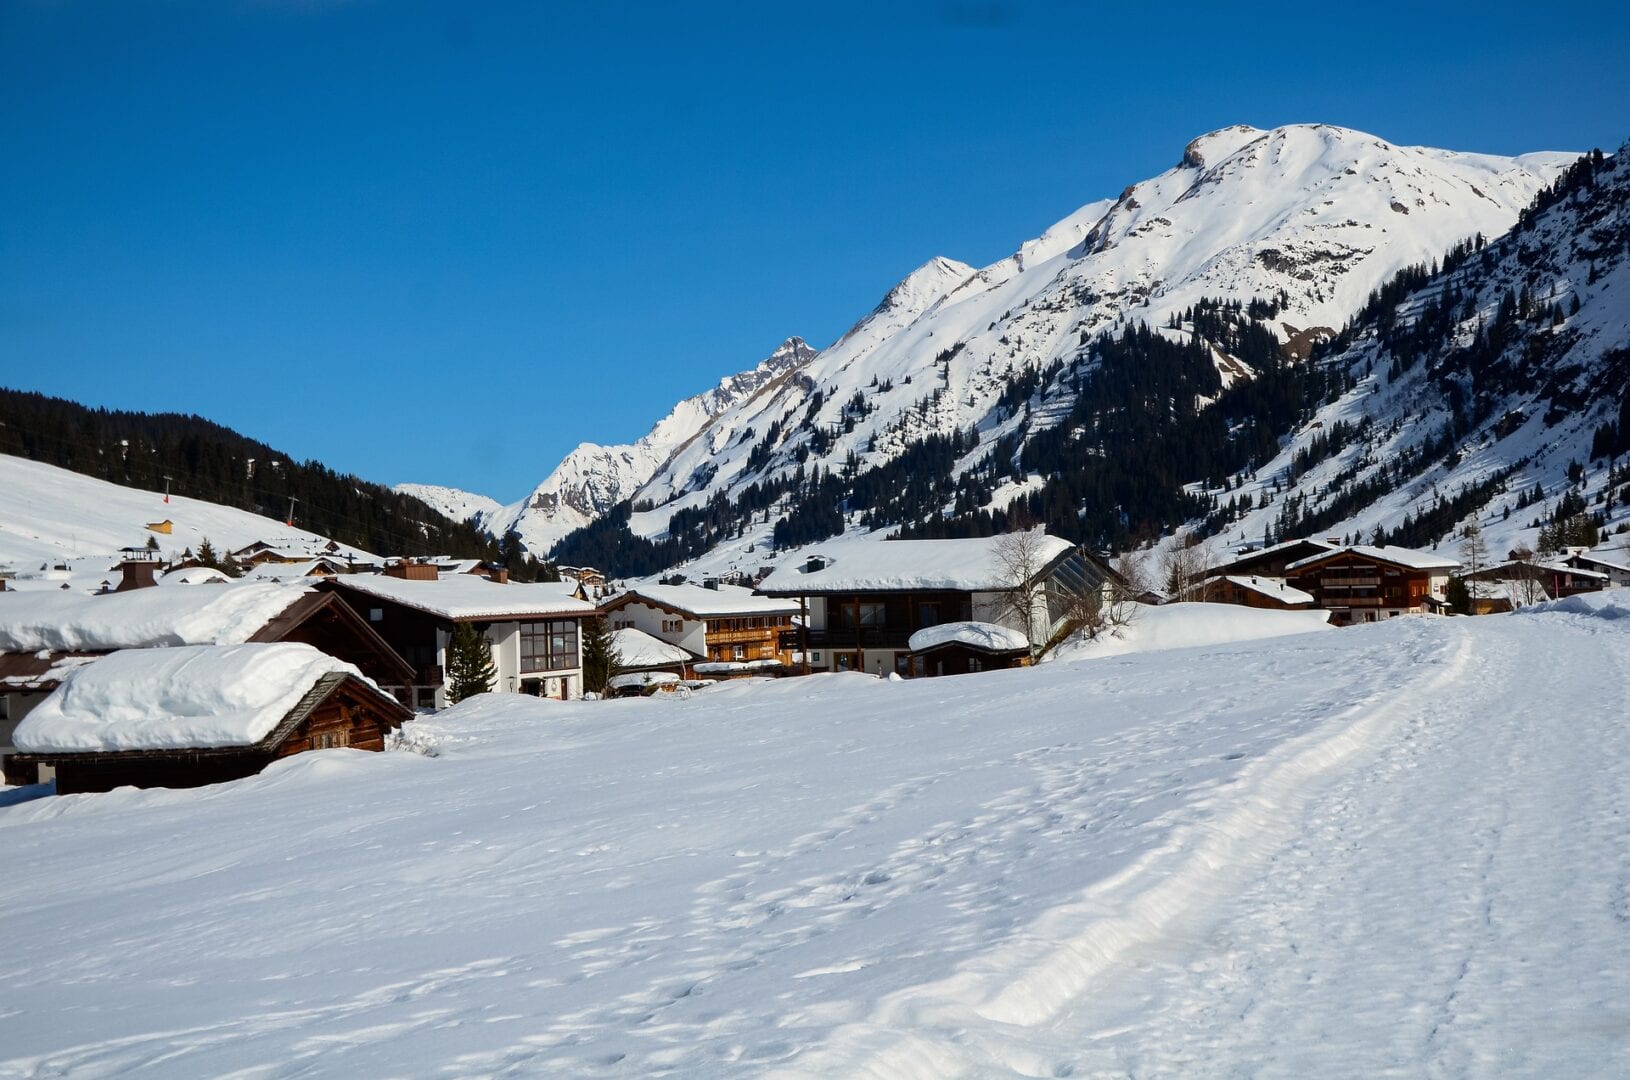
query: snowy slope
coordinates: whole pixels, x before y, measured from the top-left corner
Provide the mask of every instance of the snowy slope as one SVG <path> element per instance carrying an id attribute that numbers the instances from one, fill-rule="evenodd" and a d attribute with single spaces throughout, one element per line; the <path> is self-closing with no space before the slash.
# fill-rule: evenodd
<path id="1" fill-rule="evenodd" d="M 1266 131 L 1236 126 L 1191 142 L 1174 169 L 1128 188 L 1118 199 L 1087 205 L 997 264 L 978 270 L 938 258 L 918 269 L 848 335 L 798 370 L 798 377 L 722 412 L 637 493 L 658 509 L 633 519 L 636 533 L 658 537 L 675 507 L 700 505 L 711 494 L 788 471 L 824 429 L 833 439 L 821 456 L 835 467 L 852 453 L 862 465 L 887 460 L 916 438 L 973 426 L 998 435 L 1011 418 L 996 412 L 996 401 L 1015 375 L 1077 354 L 1091 336 L 1133 320 L 1155 324 L 1207 296 L 1286 298 L 1275 327 L 1283 334 L 1343 324 L 1376 286 L 1406 265 L 1431 260 L 1462 238 L 1503 233 L 1572 155 L 1534 154 L 1515 159 L 1391 145 L 1373 136 L 1327 125 L 1298 125 Z M 754 445 L 768 440 L 769 464 L 748 468 Z"/>
<path id="2" fill-rule="evenodd" d="M 11 945 L 0 956 L 0 1075 L 570 1075 L 574 1076 L 1613 1075 L 1624 1072 L 1630 941 L 1624 933 L 1630 648 L 1630 611 L 1574 611 L 1469 619 L 1402 618 L 1371 627 L 900 684 L 851 675 L 722 686 L 688 699 L 563 704 L 489 696 L 406 728 L 424 754 L 333 751 L 283 761 L 259 778 L 193 792 L 125 791 L 0 806 L 0 837 L 19 872 L 0 883 Z"/>
<path id="3" fill-rule="evenodd" d="M 1630 168 L 1622 150 L 1597 172 L 1595 180 L 1484 249 L 1451 273 L 1438 274 L 1379 318 L 1361 325 L 1350 348 L 1327 362 L 1350 370 L 1357 382 L 1352 392 L 1318 412 L 1289 438 L 1281 453 L 1229 495 L 1259 504 L 1212 543 L 1217 551 L 1283 531 L 1278 521 L 1288 505 L 1312 513 L 1331 505 L 1349 489 L 1386 475 L 1407 451 L 1452 425 L 1468 428 L 1446 458 L 1421 463 L 1396 487 L 1322 528 L 1319 535 L 1356 534 L 1367 540 L 1377 528 L 1391 530 L 1470 487 L 1510 474 L 1466 515 L 1476 519 L 1496 560 L 1518 543 L 1538 548 L 1537 518 L 1544 518 L 1570 490 L 1607 522 L 1610 544 L 1624 545 L 1616 531 L 1630 520 L 1624 497 L 1609 500 L 1610 462 L 1590 458 L 1593 435 L 1600 426 L 1615 419 L 1630 388 Z M 1297 455 L 1340 422 L 1369 425 L 1364 436 L 1300 476 L 1292 467 Z M 1405 329 L 1430 319 L 1432 307 L 1453 307 L 1442 331 L 1430 334 L 1413 358 L 1383 341 L 1382 323 Z M 1474 345 L 1495 332 L 1502 301 L 1527 295 L 1534 315 L 1511 326 L 1509 342 L 1491 359 L 1478 359 Z M 1537 485 L 1545 495 L 1538 503 L 1523 505 Z M 1450 545 L 1454 543 L 1447 526 L 1434 538 Z M 1568 474 L 1575 464 L 1584 468 L 1576 482 Z"/>
<path id="4" fill-rule="evenodd" d="M 262 541 L 299 550 L 319 551 L 328 538 L 249 512 L 176 495 L 167 504 L 160 493 L 125 487 L 22 458 L 0 454 L 0 566 L 10 566 L 22 575 L 39 573 L 38 567 L 66 560 L 96 583 L 105 578 L 119 548 L 144 546 L 149 536 L 156 537 L 165 558 L 176 557 L 188 548 L 196 551 L 206 537 L 219 553 Z M 145 525 L 165 520 L 173 521 L 172 534 L 152 533 Z M 343 546 L 337 556 L 343 560 L 349 552 L 366 561 L 376 557 Z M 18 583 L 27 588 L 32 577 Z"/>
<path id="5" fill-rule="evenodd" d="M 492 517 L 502 508 L 502 504 L 490 497 L 446 486 L 412 483 L 402 483 L 394 486 L 393 490 L 416 498 L 451 520 L 461 522 L 474 518 L 481 520 Z"/>
<path id="6" fill-rule="evenodd" d="M 675 451 L 695 437 L 716 415 L 749 398 L 811 358 L 815 352 L 801 338 L 790 337 L 754 368 L 721 380 L 716 387 L 682 401 L 634 444 L 603 446 L 585 442 L 568 455 L 527 498 L 513 505 L 482 507 L 479 524 L 497 538 L 514 529 L 530 551 L 545 554 L 563 535 L 592 521 L 617 504 L 632 497 Z"/>

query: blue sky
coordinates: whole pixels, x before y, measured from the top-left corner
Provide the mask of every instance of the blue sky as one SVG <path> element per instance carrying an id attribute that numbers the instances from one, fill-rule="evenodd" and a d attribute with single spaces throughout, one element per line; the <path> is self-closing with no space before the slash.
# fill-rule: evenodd
<path id="1" fill-rule="evenodd" d="M 789 5 L 509 4 L 244 0 L 91 3 L 3 0 L 0 16 L 0 383 L 111 407 L 196 412 L 304 457 L 377 480 L 449 483 L 510 501 L 521 497 L 579 441 L 632 441 L 675 401 L 757 361 L 792 333 L 826 346 L 914 267 L 939 253 L 978 265 L 997 259 L 1072 209 L 1174 165 L 1189 138 L 1230 123 L 1336 122 L 1401 142 L 1497 153 L 1616 146 L 1630 135 L 1630 9 L 1608 2 L 1542 14 L 1535 5 L 1122 5 L 979 2 Z"/>

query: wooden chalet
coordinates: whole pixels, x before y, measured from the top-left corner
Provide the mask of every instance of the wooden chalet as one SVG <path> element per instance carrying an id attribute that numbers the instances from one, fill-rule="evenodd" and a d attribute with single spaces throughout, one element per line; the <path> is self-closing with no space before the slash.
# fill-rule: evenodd
<path id="1" fill-rule="evenodd" d="M 1201 588 L 1200 599 L 1207 602 L 1231 604 L 1267 610 L 1302 610 L 1314 607 L 1315 599 L 1311 594 L 1290 586 L 1281 578 L 1252 575 L 1225 574 L 1208 577 Z"/>
<path id="2" fill-rule="evenodd" d="M 1313 596 L 1316 606 L 1331 612 L 1331 622 L 1337 626 L 1373 622 L 1396 616 L 1440 610 L 1445 602 L 1445 592 L 1450 574 L 1460 567 L 1457 561 L 1431 553 L 1398 547 L 1349 546 L 1325 552 L 1287 565 L 1285 577 L 1287 585 Z"/>
<path id="3" fill-rule="evenodd" d="M 282 644 L 257 646 L 211 646 L 122 652 L 97 665 L 73 671 L 40 709 L 20 726 L 17 737 L 25 749 L 5 761 L 7 783 L 31 783 L 54 776 L 58 794 L 108 791 L 119 786 L 187 788 L 233 780 L 256 774 L 276 760 L 311 750 L 338 748 L 383 751 L 387 733 L 412 716 L 411 710 L 334 661 L 304 646 Z M 240 655 L 253 658 L 263 650 L 305 649 L 313 659 L 293 686 L 252 686 L 246 691 L 251 699 L 298 693 L 293 705 L 266 716 L 252 737 L 237 738 L 231 721 L 216 725 L 209 716 L 164 716 L 174 689 L 142 679 L 143 669 L 192 659 L 182 654 L 216 654 L 229 671 Z M 104 718 L 74 717 L 70 706 L 52 708 L 80 679 L 129 678 L 125 704 L 148 701 L 153 712 L 136 732 L 113 731 L 103 747 L 85 748 L 83 730 Z M 188 673 L 194 691 L 217 692 L 208 675 Z M 231 689 L 219 695 L 231 701 Z"/>
<path id="4" fill-rule="evenodd" d="M 797 603 L 755 594 L 752 590 L 711 579 L 699 585 L 687 583 L 641 585 L 608 601 L 603 609 L 614 630 L 635 629 L 699 656 L 714 674 L 770 674 L 791 668 L 795 638 Z M 729 665 L 749 665 L 738 669 Z"/>
<path id="5" fill-rule="evenodd" d="M 1571 568 L 1585 571 L 1602 576 L 1603 588 L 1630 587 L 1630 552 L 1623 547 L 1616 549 L 1597 549 L 1569 548 L 1559 563 Z M 1591 591 L 1586 588 L 1578 591 Z"/>
<path id="6" fill-rule="evenodd" d="M 1207 575 L 1283 579 L 1290 564 L 1340 549 L 1343 545 L 1338 538 L 1318 539 L 1305 538 L 1285 541 L 1263 548 L 1239 552 L 1232 557 L 1206 569 Z"/>
<path id="7" fill-rule="evenodd" d="M 17 725 L 77 668 L 119 650 L 185 645 L 290 642 L 305 644 L 358 668 L 369 678 L 404 701 L 410 701 L 414 670 L 376 630 L 338 595 L 283 585 L 243 582 L 212 586 L 146 588 L 91 597 L 46 591 L 8 594 L 0 608 L 0 706 L 0 765 L 13 751 L 12 735 Z"/>
<path id="8" fill-rule="evenodd" d="M 911 639 L 917 631 L 947 623 L 966 622 L 1011 623 L 1019 620 L 1004 599 L 1015 583 L 1001 555 L 1004 537 L 945 540 L 840 540 L 818 545 L 777 566 L 759 585 L 759 591 L 771 597 L 797 598 L 801 612 L 799 660 L 801 669 L 911 674 Z M 1071 628 L 1070 598 L 1105 594 L 1113 585 L 1114 573 L 1102 561 L 1066 541 L 1037 532 L 1031 541 L 1029 640 L 1039 644 L 1054 640 Z"/>

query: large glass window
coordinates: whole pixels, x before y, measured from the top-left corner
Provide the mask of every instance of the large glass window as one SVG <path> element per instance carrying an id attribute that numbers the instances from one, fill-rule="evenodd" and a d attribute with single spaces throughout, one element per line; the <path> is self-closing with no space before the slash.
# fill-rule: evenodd
<path id="1" fill-rule="evenodd" d="M 521 673 L 568 669 L 579 667 L 578 640 L 578 625 L 576 620 L 564 619 L 520 624 L 521 661 Z"/>

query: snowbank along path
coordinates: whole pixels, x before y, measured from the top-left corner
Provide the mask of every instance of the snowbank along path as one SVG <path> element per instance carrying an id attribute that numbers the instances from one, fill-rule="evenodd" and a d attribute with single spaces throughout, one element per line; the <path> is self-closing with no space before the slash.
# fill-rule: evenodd
<path id="1" fill-rule="evenodd" d="M 0 840 L 14 870 L 0 886 L 10 945 L 0 952 L 0 1076 L 655 1075 L 919 1076 L 1623 1074 L 1630 1066 L 1630 836 L 1626 836 L 1630 625 L 1612 608 L 1466 620 L 1399 619 L 1380 626 L 902 684 L 846 675 L 718 687 L 688 700 L 562 704 L 485 698 L 411 726 L 411 739 L 438 754 L 326 752 L 288 761 L 256 779 L 193 792 L 129 792 L 39 800 L 0 808 Z"/>

